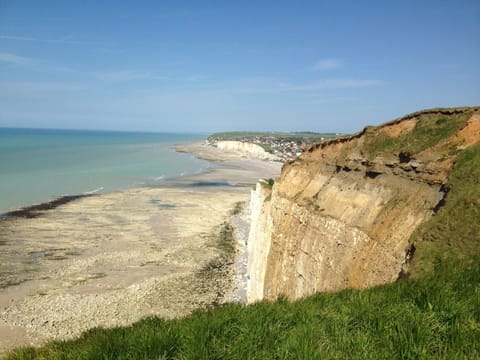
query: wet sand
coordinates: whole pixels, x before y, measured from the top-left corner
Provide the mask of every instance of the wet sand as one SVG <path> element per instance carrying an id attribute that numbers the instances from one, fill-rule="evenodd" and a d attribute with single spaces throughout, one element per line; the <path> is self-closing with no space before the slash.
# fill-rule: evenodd
<path id="1" fill-rule="evenodd" d="M 217 149 L 197 143 L 178 147 L 179 151 L 191 152 L 204 159 L 215 161 L 207 173 L 168 180 L 161 186 L 123 190 L 106 194 L 76 198 L 52 208 L 36 208 L 32 217 L 19 214 L 0 220 L 0 354 L 15 346 L 33 344 L 38 345 L 47 340 L 71 338 L 92 327 L 109 327 L 129 324 L 147 316 L 153 315 L 168 318 L 183 316 L 200 307 L 207 307 L 233 297 L 240 300 L 243 291 L 234 289 L 235 263 L 225 263 L 221 273 L 206 275 L 202 270 L 208 264 L 223 255 L 216 245 L 216 234 L 225 221 L 230 222 L 235 203 L 248 201 L 250 190 L 257 179 L 277 176 L 282 165 L 224 153 Z M 244 233 L 247 223 L 237 220 L 236 235 Z"/>

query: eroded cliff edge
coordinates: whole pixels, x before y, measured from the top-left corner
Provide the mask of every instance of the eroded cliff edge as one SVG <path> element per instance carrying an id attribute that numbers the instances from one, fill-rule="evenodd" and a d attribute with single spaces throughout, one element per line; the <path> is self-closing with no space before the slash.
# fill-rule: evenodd
<path id="1" fill-rule="evenodd" d="M 249 302 L 265 299 L 273 299 L 282 294 L 290 298 L 298 298 L 320 291 L 334 291 L 346 288 L 363 288 L 394 281 L 407 272 L 410 258 L 416 249 L 411 236 L 417 227 L 432 217 L 443 204 L 448 193 L 448 176 L 454 166 L 457 153 L 480 141 L 480 112 L 478 108 L 456 108 L 428 110 L 411 114 L 378 127 L 368 127 L 358 134 L 316 144 L 294 161 L 284 165 L 280 176 L 271 189 L 265 184 L 259 184 L 252 194 L 252 221 L 248 245 L 249 255 L 249 277 L 247 296 Z"/>

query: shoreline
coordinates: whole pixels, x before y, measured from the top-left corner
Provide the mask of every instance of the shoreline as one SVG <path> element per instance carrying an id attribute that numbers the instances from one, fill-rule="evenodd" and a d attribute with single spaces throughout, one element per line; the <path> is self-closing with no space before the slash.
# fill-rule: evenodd
<path id="1" fill-rule="evenodd" d="M 171 149 L 179 153 L 191 154 L 198 159 L 207 161 L 214 167 L 202 168 L 196 172 L 188 173 L 188 174 L 162 178 L 162 182 L 157 184 L 132 185 L 104 192 L 97 191 L 104 188 L 101 186 L 97 189 L 92 191 L 75 193 L 56 196 L 41 202 L 29 204 L 8 210 L 0 213 L 0 221 L 7 218 L 16 217 L 30 218 L 40 216 L 39 212 L 50 210 L 75 200 L 91 196 L 100 196 L 115 192 L 141 188 L 154 188 L 170 186 L 178 186 L 183 183 L 188 184 L 188 180 L 198 176 L 207 175 L 215 171 L 215 167 L 222 166 L 227 162 L 227 166 L 239 166 L 239 162 L 244 160 L 256 163 L 273 164 L 272 168 L 283 165 L 282 162 L 257 158 L 234 152 L 225 152 L 201 141 L 195 141 L 191 142 L 175 144 L 170 146 Z M 208 185 L 217 185 L 236 186 L 240 184 L 220 183 L 205 184 Z M 197 184 L 193 183 L 185 186 L 203 185 L 199 182 Z"/>
<path id="2" fill-rule="evenodd" d="M 0 287 L 0 354 L 10 348 L 22 345 L 39 344 L 47 340 L 71 338 L 90 328 L 98 326 L 107 327 L 130 324 L 146 316 L 159 316 L 165 318 L 183 317 L 193 310 L 217 302 L 218 292 L 227 294 L 232 288 L 234 264 L 230 264 L 213 283 L 205 277 L 200 281 L 196 274 L 207 264 L 222 255 L 214 240 L 220 225 L 231 218 L 234 204 L 248 200 L 251 187 L 260 177 L 278 176 L 280 166 L 221 152 L 198 144 L 185 145 L 194 154 L 198 146 L 212 158 L 218 157 L 218 161 L 204 172 L 163 181 L 161 185 L 127 189 L 106 193 L 55 200 L 54 205 L 34 205 L 12 217 L 2 219 L 0 238 L 4 260 L 0 264 L 2 277 L 7 279 L 7 286 Z M 12 276 L 13 284 L 8 286 L 8 276 Z M 22 271 L 18 279 L 18 268 Z"/>
<path id="3" fill-rule="evenodd" d="M 44 201 L 32 203 L 12 208 L 0 213 L 0 221 L 7 218 L 16 217 L 30 218 L 40 216 L 39 211 L 43 211 L 50 210 L 67 203 L 84 197 L 93 196 L 105 195 L 113 192 L 146 187 L 151 187 L 162 186 L 162 184 L 156 185 L 141 185 L 135 184 L 129 186 L 111 190 L 106 192 L 100 192 L 105 188 L 102 186 L 92 191 L 91 191 L 60 195 L 51 197 L 51 198 Z M 169 177 L 161 177 L 166 182 L 173 182 L 177 179 L 180 179 L 184 176 L 189 177 L 187 176 L 199 175 L 211 171 L 209 168 L 205 169 L 201 168 L 199 171 L 190 173 L 186 175 L 180 175 Z M 190 144 L 202 143 L 197 141 L 182 144 L 175 144 L 169 147 L 171 149 L 176 152 L 181 152 L 193 155 L 202 160 L 208 160 L 197 157 L 194 153 L 186 151 L 177 151 L 176 146 L 187 146 Z M 215 160 L 210 160 L 210 162 L 215 162 Z"/>
<path id="4" fill-rule="evenodd" d="M 203 141 L 203 135 L 175 134 L 156 134 L 137 136 L 127 133 L 118 138 L 113 135 L 98 134 L 92 137 L 79 131 L 68 134 L 57 134 L 54 129 L 50 135 L 34 131 L 27 138 L 25 134 L 6 134 L 7 141 L 1 155 L 2 159 L 0 217 L 4 214 L 32 206 L 50 202 L 64 196 L 99 194 L 161 182 L 163 178 L 170 178 L 185 174 L 189 175 L 203 171 L 209 164 L 188 154 L 177 153 L 173 148 L 177 144 Z"/>

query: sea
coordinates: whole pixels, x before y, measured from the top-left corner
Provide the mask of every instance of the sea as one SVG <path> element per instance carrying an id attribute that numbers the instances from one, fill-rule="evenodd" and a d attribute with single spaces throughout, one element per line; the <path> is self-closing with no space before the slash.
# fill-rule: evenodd
<path id="1" fill-rule="evenodd" d="M 172 147 L 177 144 L 203 140 L 206 136 L 195 134 L 145 133 L 129 132 L 35 129 L 0 128 L 0 214 L 32 205 L 47 202 L 62 196 L 111 192 L 115 190 L 137 187 L 161 185 L 165 180 L 202 172 L 208 170 L 209 162 L 195 158 L 194 155 L 176 152 Z"/>

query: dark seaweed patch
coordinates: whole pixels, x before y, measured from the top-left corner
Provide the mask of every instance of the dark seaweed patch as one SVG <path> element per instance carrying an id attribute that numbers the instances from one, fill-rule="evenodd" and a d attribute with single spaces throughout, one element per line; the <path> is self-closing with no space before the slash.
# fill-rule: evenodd
<path id="1" fill-rule="evenodd" d="M 162 203 L 161 200 L 155 199 L 150 199 L 148 202 L 149 204 L 154 205 L 160 208 L 165 209 L 174 208 L 177 206 L 174 204 L 166 203 Z"/>
<path id="2" fill-rule="evenodd" d="M 51 201 L 40 204 L 29 206 L 21 209 L 8 212 L 3 214 L 2 218 L 18 217 L 21 218 L 35 218 L 41 216 L 43 211 L 51 210 L 75 200 L 85 197 L 94 196 L 92 195 L 66 195 L 68 196 L 63 196 Z"/>
<path id="3" fill-rule="evenodd" d="M 50 249 L 42 251 L 35 251 L 29 252 L 29 260 L 27 260 L 27 264 L 32 264 L 37 263 L 39 259 L 50 260 L 63 260 L 67 259 L 69 255 L 79 254 L 77 251 L 77 253 L 73 250 L 68 250 L 64 248 L 59 248 L 57 249 Z"/>
<path id="4" fill-rule="evenodd" d="M 191 184 L 191 186 L 202 187 L 219 187 L 230 186 L 228 187 L 235 186 L 226 181 L 196 181 Z"/>

